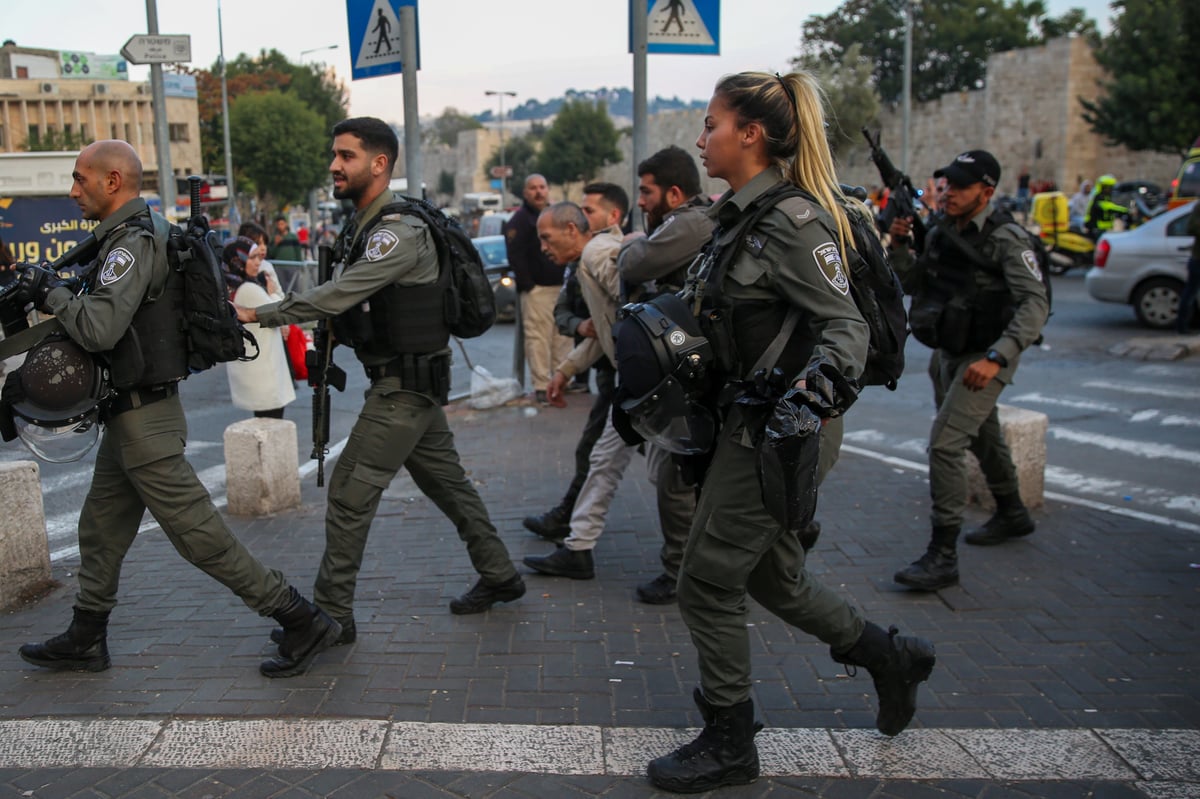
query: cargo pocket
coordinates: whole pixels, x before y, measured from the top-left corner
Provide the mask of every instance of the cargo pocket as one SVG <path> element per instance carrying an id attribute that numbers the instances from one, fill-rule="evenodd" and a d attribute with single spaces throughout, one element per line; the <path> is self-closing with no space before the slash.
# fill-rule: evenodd
<path id="1" fill-rule="evenodd" d="M 718 512 L 710 517 L 704 528 L 694 533 L 700 536 L 698 540 L 691 544 L 683 567 L 691 577 L 725 590 L 735 590 L 744 588 L 750 572 L 758 561 L 771 536 L 778 534 L 779 528 L 775 526 L 766 527 L 747 523 L 744 519 L 733 519 L 730 514 Z"/>

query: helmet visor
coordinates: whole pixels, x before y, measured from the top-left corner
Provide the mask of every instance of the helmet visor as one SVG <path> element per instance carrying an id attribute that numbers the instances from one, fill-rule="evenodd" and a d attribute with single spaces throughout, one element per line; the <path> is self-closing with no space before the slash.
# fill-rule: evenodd
<path id="1" fill-rule="evenodd" d="M 716 422 L 709 408 L 689 399 L 679 382 L 674 377 L 668 376 L 654 390 L 639 398 L 622 402 L 622 408 L 628 414 L 631 425 L 646 441 L 677 454 L 693 455 L 707 452 L 712 448 L 716 433 Z"/>
<path id="2" fill-rule="evenodd" d="M 75 462 L 83 457 L 98 441 L 99 433 L 98 412 L 87 414 L 83 419 L 55 427 L 32 422 L 20 416 L 15 416 L 14 421 L 20 439 L 33 455 L 46 462 L 59 463 Z"/>

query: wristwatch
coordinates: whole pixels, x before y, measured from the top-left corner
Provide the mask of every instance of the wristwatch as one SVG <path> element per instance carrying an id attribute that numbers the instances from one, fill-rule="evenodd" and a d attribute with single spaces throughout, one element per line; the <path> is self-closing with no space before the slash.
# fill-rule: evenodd
<path id="1" fill-rule="evenodd" d="M 986 355 L 986 360 L 998 364 L 1001 368 L 1005 368 L 1008 366 L 1008 362 L 1006 358 L 996 350 L 990 350 Z"/>

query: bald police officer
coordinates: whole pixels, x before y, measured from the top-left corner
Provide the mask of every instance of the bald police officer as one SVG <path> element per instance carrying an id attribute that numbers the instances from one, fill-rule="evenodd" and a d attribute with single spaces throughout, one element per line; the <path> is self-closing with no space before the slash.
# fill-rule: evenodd
<path id="1" fill-rule="evenodd" d="M 369 530 L 383 492 L 401 467 L 406 467 L 419 488 L 453 521 L 480 578 L 469 591 L 449 603 L 455 614 L 477 613 L 522 596 L 526 589 L 478 494 L 464 473 L 442 405 L 447 402 L 450 362 L 449 331 L 443 318 L 441 295 L 432 296 L 439 273 L 439 261 L 433 237 L 419 218 L 384 211 L 397 197 L 387 188 L 398 153 L 398 138 L 387 124 L 372 117 L 346 119 L 335 126 L 330 170 L 336 199 L 350 199 L 357 209 L 335 243 L 333 279 L 302 294 L 290 293 L 281 301 L 250 309 L 238 307 L 238 317 L 270 327 L 330 317 L 337 341 L 353 347 L 371 382 L 362 410 L 334 470 L 329 489 L 326 518 L 326 546 L 315 585 L 314 600 L 343 625 L 342 644 L 354 641 L 353 597 Z"/>
<path id="2" fill-rule="evenodd" d="M 96 458 L 93 479 L 79 518 L 79 587 L 71 625 L 66 632 L 43 643 L 22 645 L 19 655 L 29 663 L 57 670 L 102 671 L 111 665 L 105 637 L 109 615 L 116 603 L 121 566 L 147 508 L 181 556 L 226 586 L 260 615 L 270 615 L 282 624 L 285 633 L 277 656 L 260 664 L 260 672 L 269 677 L 287 677 L 304 672 L 316 655 L 333 644 L 340 633 L 339 625 L 304 598 L 276 571 L 265 568 L 230 532 L 183 453 L 188 431 L 176 384 L 188 374 L 186 341 L 176 319 L 183 292 L 182 277 L 167 263 L 166 220 L 151 212 L 140 196 L 142 165 L 130 144 L 111 139 L 90 144 L 77 157 L 70 195 L 78 204 L 85 219 L 100 221 L 93 233 L 99 243 L 98 257 L 83 272 L 82 291 L 77 294 L 51 271 L 28 266 L 21 276 L 23 298 L 58 318 L 72 340 L 107 363 L 118 392 L 104 411 L 105 431 Z"/>
<path id="3" fill-rule="evenodd" d="M 1020 499 L 1017 472 L 999 427 L 997 403 L 1002 390 L 1012 381 L 1021 353 L 1038 338 L 1050 311 L 1039 263 L 1024 229 L 990 204 L 1000 177 L 1000 165 L 988 151 L 976 150 L 963 153 L 933 176 L 946 179 L 945 213 L 930 230 L 925 250 L 915 262 L 907 244 L 907 221 L 893 225 L 892 261 L 907 290 L 914 295 L 909 322 L 915 337 L 936 349 L 930 371 L 938 411 L 931 430 L 929 443 L 932 537 L 924 555 L 894 576 L 896 583 L 918 590 L 936 590 L 958 583 L 957 544 L 968 496 L 965 456 L 968 449 L 976 455 L 999 508 L 982 528 L 965 536 L 968 543 L 989 546 L 1031 534 L 1036 526 Z"/>

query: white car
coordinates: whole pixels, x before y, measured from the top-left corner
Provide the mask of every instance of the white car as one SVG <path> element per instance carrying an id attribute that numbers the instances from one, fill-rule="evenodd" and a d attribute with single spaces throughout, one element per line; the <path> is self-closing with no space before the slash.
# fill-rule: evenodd
<path id="1" fill-rule="evenodd" d="M 1094 266 L 1087 272 L 1085 282 L 1089 295 L 1098 300 L 1132 305 L 1139 322 L 1150 328 L 1167 329 L 1174 327 L 1179 309 L 1179 301 L 1187 276 L 1187 264 L 1194 241 L 1186 232 L 1189 217 L 1195 206 L 1193 202 L 1159 214 L 1133 230 L 1105 233 L 1098 242 L 1093 256 Z"/>

